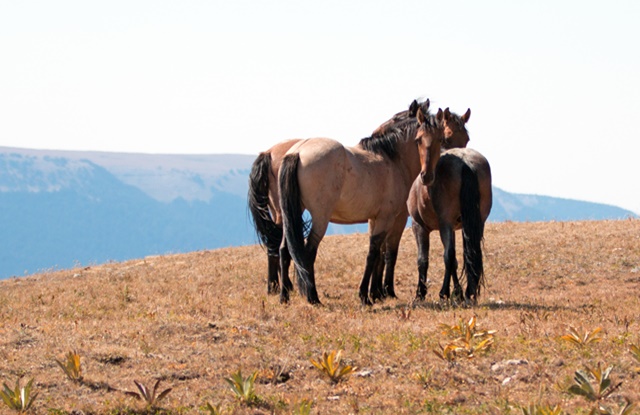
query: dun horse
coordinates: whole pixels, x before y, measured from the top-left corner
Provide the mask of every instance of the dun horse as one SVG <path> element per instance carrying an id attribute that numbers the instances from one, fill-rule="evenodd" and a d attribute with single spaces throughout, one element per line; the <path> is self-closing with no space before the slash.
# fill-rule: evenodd
<path id="1" fill-rule="evenodd" d="M 382 248 L 386 246 L 387 256 L 397 255 L 397 249 L 407 218 L 406 202 L 413 180 L 419 174 L 427 185 L 433 181 L 435 166 L 440 154 L 441 143 L 444 139 L 444 114 L 441 109 L 436 116 L 427 116 L 420 107 L 417 113 L 419 124 L 412 120 L 406 120 L 380 135 L 363 139 L 356 147 L 345 147 L 337 141 L 325 138 L 308 139 L 298 142 L 288 151 L 281 164 L 279 176 L 280 204 L 283 214 L 283 228 L 285 239 L 280 249 L 281 269 L 281 301 L 286 302 L 289 297 L 287 283 L 289 262 L 292 257 L 297 267 L 298 288 L 311 304 L 320 304 L 316 288 L 314 266 L 319 244 L 324 236 L 329 222 L 347 224 L 369 222 L 370 246 L 365 268 L 359 291 L 360 298 L 363 304 L 371 304 L 368 291 L 372 274 L 378 265 Z M 305 208 L 311 216 L 311 226 L 305 241 L 305 225 L 302 215 Z M 392 263 L 387 262 L 387 273 L 395 262 L 394 257 Z"/>
<path id="2" fill-rule="evenodd" d="M 280 166 L 283 157 L 292 146 L 301 140 L 296 138 L 278 143 L 266 151 L 259 154 L 252 166 L 249 181 L 248 205 L 260 243 L 266 248 L 268 260 L 268 273 L 267 286 L 269 294 L 274 294 L 278 292 L 279 284 L 279 271 L 280 261 L 279 250 L 283 239 L 282 222 L 277 179 Z M 293 287 L 289 281 L 289 290 Z"/>
<path id="3" fill-rule="evenodd" d="M 291 139 L 279 143 L 259 154 L 252 166 L 249 181 L 248 204 L 259 241 L 267 249 L 268 265 L 267 290 L 269 294 L 277 294 L 279 287 L 279 271 L 280 261 L 279 250 L 283 238 L 281 213 L 277 178 L 282 159 L 287 151 L 301 139 Z M 390 119 L 373 131 L 372 136 L 380 136 L 398 123 L 411 119 L 415 119 L 418 108 L 422 107 L 424 112 L 428 112 L 429 100 L 419 104 L 415 99 L 408 109 L 397 113 Z M 449 126 L 445 125 L 445 135 L 448 128 L 451 132 L 457 128 L 454 122 Z M 289 291 L 292 287 L 291 281 L 287 278 L 285 282 Z M 447 108 L 445 115 L 449 114 Z"/>
<path id="4" fill-rule="evenodd" d="M 412 220 L 412 228 L 418 247 L 418 268 L 419 278 L 416 299 L 423 300 L 427 294 L 426 278 L 429 262 L 429 234 L 438 228 L 444 249 L 445 274 L 440 295 L 440 299 L 448 299 L 450 295 L 450 278 L 454 278 L 454 298 L 462 299 L 462 288 L 458 280 L 455 247 L 455 230 L 462 228 L 464 265 L 463 270 L 467 278 L 466 301 L 476 303 L 484 277 L 482 250 L 482 242 L 485 222 L 490 213 L 492 202 L 491 173 L 489 164 L 485 157 L 475 150 L 464 148 L 448 150 L 442 154 L 436 166 L 434 183 L 430 185 L 419 177 L 413 183 L 407 204 Z"/>

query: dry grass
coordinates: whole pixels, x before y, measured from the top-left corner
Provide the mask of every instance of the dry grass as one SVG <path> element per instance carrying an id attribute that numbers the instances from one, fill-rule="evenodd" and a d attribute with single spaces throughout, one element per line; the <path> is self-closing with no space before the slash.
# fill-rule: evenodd
<path id="1" fill-rule="evenodd" d="M 558 404 L 568 413 L 588 413 L 593 404 L 565 392 L 575 371 L 589 365 L 614 366 L 612 377 L 623 384 L 605 404 L 617 408 L 623 397 L 639 400 L 640 374 L 629 347 L 640 344 L 640 219 L 619 221 L 556 223 L 489 223 L 485 236 L 485 263 L 488 285 L 475 309 L 443 307 L 436 301 L 443 270 L 438 234 L 432 234 L 429 299 L 407 312 L 417 281 L 415 245 L 409 230 L 405 233 L 398 262 L 396 291 L 401 298 L 361 309 L 357 293 L 368 244 L 366 235 L 327 237 L 322 244 L 317 263 L 317 283 L 323 307 L 311 307 L 295 294 L 289 306 L 279 305 L 277 297 L 266 296 L 266 256 L 258 246 L 165 256 L 49 273 L 0 282 L 0 381 L 13 385 L 17 376 L 35 377 L 34 390 L 40 392 L 33 410 L 40 414 L 89 414 L 144 413 L 145 407 L 122 392 L 135 390 L 134 379 L 150 386 L 162 378 L 162 388 L 174 388 L 160 403 L 162 413 L 200 413 L 207 402 L 228 414 L 294 414 L 306 400 L 313 400 L 312 414 L 374 414 L 453 413 L 457 414 L 520 413 L 519 406 L 531 403 Z M 449 340 L 439 329 L 440 322 L 452 325 L 475 314 L 481 330 L 497 330 L 494 345 L 487 351 L 451 364 L 438 358 L 432 351 Z M 308 360 L 341 348 L 344 362 L 358 368 L 348 379 L 333 385 Z M 248 374 L 259 371 L 254 389 L 260 400 L 251 407 L 237 399 L 224 380 L 239 369 Z M 55 362 L 74 349 L 81 357 L 83 381 L 71 382 Z M 602 340 L 579 347 L 560 339 L 573 326 L 580 334 L 600 327 Z"/>

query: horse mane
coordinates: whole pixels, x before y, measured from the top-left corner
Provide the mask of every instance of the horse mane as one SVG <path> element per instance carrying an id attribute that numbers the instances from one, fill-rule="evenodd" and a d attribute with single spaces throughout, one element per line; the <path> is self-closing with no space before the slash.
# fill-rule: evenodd
<path id="1" fill-rule="evenodd" d="M 408 136 L 414 136 L 418 126 L 418 122 L 416 118 L 407 118 L 398 122 L 388 129 L 384 131 L 362 139 L 360 140 L 359 145 L 365 150 L 380 155 L 385 155 L 392 160 L 395 159 L 398 153 L 397 144 L 402 141 Z"/>
<path id="2" fill-rule="evenodd" d="M 423 112 L 427 113 L 429 108 L 429 99 L 422 102 L 418 102 L 417 100 L 413 100 L 408 109 L 399 112 L 394 115 L 387 121 L 383 123 L 373 131 L 372 136 L 377 136 L 385 134 L 387 132 L 397 124 L 408 119 L 415 118 L 417 114 L 418 109 L 422 108 Z"/>
<path id="3" fill-rule="evenodd" d="M 428 113 L 429 107 L 429 99 L 422 102 L 413 100 L 408 109 L 397 113 L 389 120 L 382 124 L 374 131 L 370 137 L 366 137 L 360 140 L 359 145 L 366 150 L 381 155 L 385 155 L 393 160 L 397 155 L 397 150 L 396 145 L 408 135 L 412 135 L 412 132 L 406 132 L 406 128 L 414 128 L 413 132 L 417 131 L 417 121 L 416 117 L 419 107 L 426 115 L 429 123 L 432 116 Z"/>

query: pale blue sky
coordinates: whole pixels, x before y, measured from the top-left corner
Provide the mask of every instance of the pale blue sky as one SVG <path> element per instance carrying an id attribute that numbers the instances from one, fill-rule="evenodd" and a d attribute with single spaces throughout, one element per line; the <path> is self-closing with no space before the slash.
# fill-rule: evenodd
<path id="1" fill-rule="evenodd" d="M 429 97 L 434 105 L 462 112 L 471 107 L 470 145 L 486 155 L 493 167 L 494 184 L 510 192 L 532 193 L 614 204 L 640 213 L 638 114 L 640 107 L 640 2 L 634 1 L 452 1 L 276 1 L 270 2 L 228 1 L 28 1 L 8 0 L 0 3 L 0 145 L 33 148 L 158 153 L 232 153 L 255 154 L 286 138 L 328 136 L 351 146 L 415 98 Z"/>

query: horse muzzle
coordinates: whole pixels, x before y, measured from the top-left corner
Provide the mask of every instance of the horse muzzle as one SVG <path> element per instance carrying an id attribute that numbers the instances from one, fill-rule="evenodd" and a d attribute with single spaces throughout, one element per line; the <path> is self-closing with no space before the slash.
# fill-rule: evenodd
<path id="1" fill-rule="evenodd" d="M 426 172 L 422 171 L 420 173 L 420 178 L 423 185 L 428 186 L 432 184 L 434 180 L 434 174 L 430 172 Z"/>

